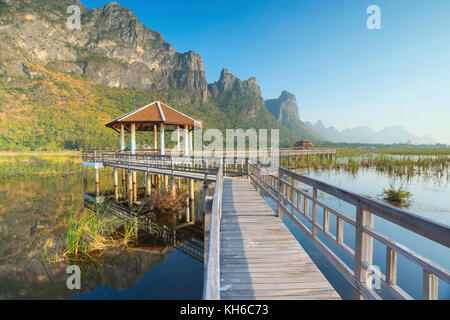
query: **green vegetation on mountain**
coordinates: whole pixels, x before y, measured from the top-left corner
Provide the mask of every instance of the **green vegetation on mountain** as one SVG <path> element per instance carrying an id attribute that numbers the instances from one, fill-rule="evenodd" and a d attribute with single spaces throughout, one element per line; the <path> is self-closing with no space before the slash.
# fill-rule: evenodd
<path id="1" fill-rule="evenodd" d="M 194 52 L 179 53 L 157 32 L 143 25 L 130 10 L 112 2 L 101 8 L 89 10 L 78 1 L 66 0 L 20 0 L 10 1 L 0 0 L 0 12 L 2 16 L 0 32 L 0 151 L 107 149 L 117 148 L 119 143 L 116 132 L 103 126 L 106 122 L 156 100 L 162 101 L 202 122 L 205 128 L 216 128 L 225 133 L 225 129 L 280 129 L 280 146 L 286 147 L 305 137 L 291 131 L 276 120 L 265 106 L 255 77 L 243 82 L 224 69 L 218 82 L 208 85 L 203 68 L 202 58 Z M 67 7 L 75 3 L 82 8 L 82 30 L 71 30 L 66 27 Z M 150 144 L 152 136 L 148 134 L 138 134 L 137 144 Z"/>

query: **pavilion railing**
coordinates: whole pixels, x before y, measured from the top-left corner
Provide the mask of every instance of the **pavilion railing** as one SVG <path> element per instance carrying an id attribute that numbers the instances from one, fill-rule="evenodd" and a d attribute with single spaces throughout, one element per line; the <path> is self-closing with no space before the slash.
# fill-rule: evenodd
<path id="1" fill-rule="evenodd" d="M 404 228 L 446 247 L 450 247 L 450 227 L 430 220 L 389 205 L 336 187 L 282 168 L 277 168 L 272 172 L 266 164 L 249 164 L 249 177 L 256 188 L 274 200 L 277 205 L 278 216 L 282 219 L 284 214 L 307 236 L 316 247 L 354 288 L 356 298 L 382 299 L 372 288 L 372 279 L 369 274 L 374 272 L 381 282 L 382 286 L 398 299 L 412 299 L 412 297 L 397 285 L 397 254 L 401 255 L 423 269 L 423 286 L 422 295 L 423 299 L 430 300 L 438 299 L 438 278 L 450 284 L 450 271 L 444 267 L 424 257 L 398 242 L 376 230 L 374 224 L 374 215 L 396 225 Z M 385 274 L 372 268 L 373 246 L 373 239 L 386 246 L 386 270 Z M 355 207 L 356 218 L 337 210 L 319 199 L 319 191 L 350 204 Z M 350 267 L 318 237 L 319 233 L 329 240 L 354 261 L 354 269 Z M 355 249 L 344 243 L 344 223 L 355 228 Z M 330 232 L 330 214 L 335 216 L 336 223 L 335 234 Z M 312 194 L 299 187 L 299 183 L 312 188 Z M 322 211 L 322 225 L 318 224 L 319 207 Z M 302 222 L 300 218 L 305 219 L 311 224 L 310 228 Z"/>
<path id="2" fill-rule="evenodd" d="M 138 171 L 149 171 L 156 169 L 161 171 L 166 174 L 175 174 L 181 172 L 187 172 L 204 176 L 205 179 L 214 178 L 220 162 L 222 161 L 224 168 L 224 174 L 227 176 L 238 176 L 247 175 L 249 159 L 233 158 L 224 160 L 222 157 L 205 157 L 185 156 L 163 155 L 156 155 L 144 153 L 140 153 L 132 154 L 128 152 L 94 151 L 83 151 L 83 161 L 88 162 L 101 163 L 105 166 L 113 167 Z"/>

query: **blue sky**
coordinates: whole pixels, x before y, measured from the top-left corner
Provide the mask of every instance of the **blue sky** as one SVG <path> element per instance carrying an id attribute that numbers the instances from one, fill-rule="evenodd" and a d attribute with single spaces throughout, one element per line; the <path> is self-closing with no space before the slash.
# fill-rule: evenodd
<path id="1" fill-rule="evenodd" d="M 411 132 L 419 135 L 430 134 L 441 142 L 450 144 L 450 0 L 370 0 L 232 0 L 222 1 L 184 0 L 162 1 L 118 0 L 120 4 L 131 9 L 146 26 L 162 33 L 165 39 L 179 52 L 193 50 L 203 57 L 208 82 L 216 82 L 223 67 L 242 80 L 256 76 L 265 99 L 278 97 L 282 90 L 288 90 L 297 96 L 302 120 L 315 122 L 320 120 L 339 129 L 367 124 L 376 130 L 386 126 L 401 125 Z M 381 10 L 381 30 L 367 30 L 366 21 L 369 16 L 366 12 L 367 6 L 377 4 Z M 89 8 L 100 7 L 110 2 L 103 0 L 80 0 Z"/>

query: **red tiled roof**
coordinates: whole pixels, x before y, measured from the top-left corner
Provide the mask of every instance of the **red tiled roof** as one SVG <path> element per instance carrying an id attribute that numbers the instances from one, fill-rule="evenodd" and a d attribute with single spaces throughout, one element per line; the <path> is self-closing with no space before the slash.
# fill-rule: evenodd
<path id="1" fill-rule="evenodd" d="M 310 147 L 314 147 L 315 145 L 311 142 L 307 140 L 301 140 L 294 144 L 294 147 L 306 147 L 304 146 Z"/>
<path id="2" fill-rule="evenodd" d="M 175 125 L 194 127 L 201 127 L 200 122 L 195 120 L 188 116 L 180 112 L 161 102 L 157 101 L 131 112 L 111 121 L 105 124 L 106 126 L 116 130 L 120 129 L 121 124 L 125 125 L 134 123 L 140 125 L 135 127 L 137 131 L 151 131 L 154 124 Z"/>

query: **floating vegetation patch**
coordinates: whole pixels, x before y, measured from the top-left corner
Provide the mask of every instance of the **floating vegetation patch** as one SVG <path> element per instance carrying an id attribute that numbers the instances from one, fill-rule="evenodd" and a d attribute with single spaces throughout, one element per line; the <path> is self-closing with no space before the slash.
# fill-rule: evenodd
<path id="1" fill-rule="evenodd" d="M 132 221 L 124 223 L 124 219 L 109 215 L 108 208 L 101 206 L 96 206 L 96 210 L 87 209 L 79 210 L 75 210 L 69 213 L 66 223 L 67 232 L 66 233 L 67 245 L 62 255 L 62 259 L 85 258 L 94 259 L 100 256 L 105 252 L 112 249 L 125 248 L 133 243 L 133 237 L 135 230 L 135 225 Z"/>
<path id="2" fill-rule="evenodd" d="M 396 205 L 401 206 L 407 206 L 408 204 L 408 200 L 412 198 L 412 193 L 407 190 L 406 189 L 406 188 L 401 185 L 397 188 L 396 188 L 392 183 L 388 189 L 384 189 L 382 195 L 383 199 Z"/>

